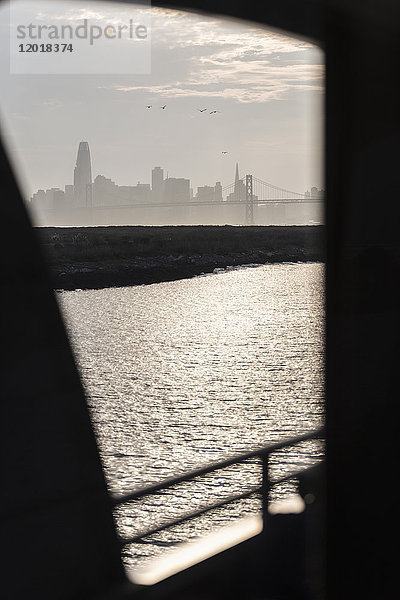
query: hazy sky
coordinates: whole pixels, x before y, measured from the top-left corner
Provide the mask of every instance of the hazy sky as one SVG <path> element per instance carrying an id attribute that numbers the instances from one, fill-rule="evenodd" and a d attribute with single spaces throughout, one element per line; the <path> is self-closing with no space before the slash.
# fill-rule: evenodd
<path id="1" fill-rule="evenodd" d="M 2 92 L 1 121 L 7 144 L 17 163 L 22 184 L 27 195 L 41 188 L 60 187 L 73 182 L 73 173 L 79 141 L 88 140 L 91 150 L 93 175 L 102 174 L 121 185 L 151 182 L 151 168 L 158 164 L 172 177 L 190 177 L 192 188 L 221 181 L 224 187 L 234 180 L 235 162 L 239 161 L 240 175 L 250 173 L 275 185 L 302 192 L 314 185 L 322 187 L 322 108 L 324 88 L 324 57 L 321 51 L 305 41 L 287 37 L 249 23 L 152 8 L 151 13 L 151 73 L 139 75 L 10 75 L 7 52 L 2 52 L 1 73 Z M 79 3 L 74 18 L 110 19 L 109 5 L 105 3 Z M 118 18 L 129 19 L 129 5 L 117 5 Z M 7 20 L 4 12 L 1 24 L 2 34 L 7 30 Z M 210 116 L 209 110 L 221 111 Z"/>

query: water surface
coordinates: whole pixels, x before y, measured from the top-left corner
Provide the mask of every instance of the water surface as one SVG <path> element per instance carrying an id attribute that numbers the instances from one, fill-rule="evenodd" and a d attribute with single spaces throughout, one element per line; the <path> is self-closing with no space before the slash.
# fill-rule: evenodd
<path id="1" fill-rule="evenodd" d="M 59 299 L 82 376 L 110 491 L 121 493 L 284 437 L 303 433 L 322 425 L 324 411 L 323 348 L 324 328 L 323 265 L 315 263 L 286 263 L 234 269 L 194 278 L 142 286 L 58 293 Z M 259 479 L 258 465 L 252 464 L 212 476 L 192 486 L 185 485 L 163 497 L 157 496 L 130 506 L 119 514 L 118 523 L 122 532 L 129 534 L 201 505 L 207 500 L 216 501 L 225 494 L 240 492 Z M 258 510 L 259 499 L 211 514 L 197 524 L 192 522 L 174 532 L 159 534 L 145 544 L 133 546 L 126 554 L 127 563 L 134 564 L 179 539 L 198 534 L 244 512 Z M 287 464 L 298 469 L 322 454 L 322 447 L 309 443 L 280 455 L 276 469 L 281 472 Z"/>

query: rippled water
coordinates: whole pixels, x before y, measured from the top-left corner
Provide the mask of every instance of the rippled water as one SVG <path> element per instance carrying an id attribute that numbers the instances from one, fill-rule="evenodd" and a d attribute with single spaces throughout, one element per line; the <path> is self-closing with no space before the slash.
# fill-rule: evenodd
<path id="1" fill-rule="evenodd" d="M 324 310 L 323 289 L 324 266 L 316 263 L 297 264 L 289 263 L 239 268 L 189 279 L 143 286 L 68 292 L 60 292 L 58 296 L 84 383 L 109 487 L 112 492 L 125 492 L 254 447 L 315 428 L 323 423 L 323 363 Z M 128 534 L 201 505 L 207 500 L 217 501 L 221 494 L 239 492 L 259 478 L 258 465 L 253 463 L 206 478 L 193 486 L 186 484 L 162 497 L 156 496 L 120 511 L 118 521 L 121 532 Z M 257 510 L 259 500 L 254 500 L 214 513 L 199 521 L 149 539 L 147 544 L 134 545 L 126 553 L 125 560 L 132 565 L 179 539 L 196 535 L 242 513 Z M 285 453 L 276 462 L 279 471 L 286 462 L 298 468 L 321 456 L 323 449 L 309 442 Z"/>

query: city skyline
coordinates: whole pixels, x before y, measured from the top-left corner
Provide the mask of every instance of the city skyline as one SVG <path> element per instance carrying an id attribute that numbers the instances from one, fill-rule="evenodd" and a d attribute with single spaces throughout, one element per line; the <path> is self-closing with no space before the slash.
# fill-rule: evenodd
<path id="1" fill-rule="evenodd" d="M 233 190 L 227 192 L 224 199 L 223 194 L 223 188 L 220 181 L 216 181 L 214 187 L 208 183 L 197 187 L 196 194 L 190 184 L 191 179 L 186 177 L 169 177 L 168 173 L 164 176 L 164 169 L 159 166 L 153 166 L 151 173 L 151 184 L 138 181 L 136 185 L 121 186 L 112 179 L 98 173 L 93 179 L 90 147 L 88 141 L 79 141 L 76 162 L 73 173 L 73 184 L 65 183 L 63 191 L 59 186 L 47 189 L 39 188 L 30 199 L 31 203 L 43 201 L 44 209 L 56 209 L 62 197 L 70 208 L 89 208 L 97 206 L 112 206 L 115 202 L 115 195 L 121 192 L 118 204 L 123 205 L 133 203 L 150 201 L 154 203 L 161 202 L 179 203 L 197 199 L 201 201 L 212 200 L 216 201 L 245 200 L 245 188 L 244 177 L 240 178 L 239 171 L 239 165 L 236 161 Z M 323 191 L 313 186 L 310 191 L 303 192 L 306 197 L 322 197 Z M 48 193 L 53 194 L 50 203 Z M 55 203 L 53 207 L 49 207 L 51 203 Z M 44 198 L 48 194 L 48 199 Z"/>
<path id="2" fill-rule="evenodd" d="M 138 181 L 136 185 L 120 186 L 112 179 L 98 173 L 93 179 L 90 147 L 88 141 L 80 141 L 78 146 L 76 162 L 73 172 L 73 184 L 68 183 L 64 184 L 64 190 L 59 187 L 55 187 L 47 189 L 40 188 L 30 197 L 30 202 L 34 207 L 44 211 L 68 208 L 90 208 L 103 206 L 108 207 L 115 205 L 127 206 L 131 204 L 164 202 L 171 203 L 187 202 L 197 199 L 201 201 L 223 201 L 221 181 L 217 181 L 214 186 L 207 185 L 198 186 L 195 194 L 190 184 L 190 179 L 183 177 L 169 177 L 168 173 L 164 176 L 164 169 L 159 166 L 152 167 L 151 176 L 151 184 Z M 226 196 L 226 200 L 244 199 L 244 185 L 239 176 L 239 166 L 236 162 L 234 189 L 230 194 Z"/>
<path id="3" fill-rule="evenodd" d="M 54 187 L 46 190 L 41 188 L 30 197 L 30 209 L 35 222 L 48 225 L 61 224 L 78 224 L 107 222 L 111 224 L 141 223 L 146 224 L 180 223 L 193 224 L 224 224 L 287 223 L 319 223 L 322 217 L 321 206 L 314 205 L 317 200 L 320 205 L 325 193 L 314 186 L 302 194 L 282 189 L 261 180 L 250 174 L 240 177 L 239 164 L 235 165 L 234 182 L 223 188 L 219 180 L 213 185 L 198 186 L 195 193 L 189 178 L 164 176 L 164 169 L 159 166 L 152 167 L 151 184 L 139 182 L 135 185 L 118 185 L 115 181 L 99 173 L 92 179 L 91 153 L 88 141 L 81 141 L 78 146 L 76 162 L 73 172 L 73 184 L 65 184 L 64 189 Z"/>

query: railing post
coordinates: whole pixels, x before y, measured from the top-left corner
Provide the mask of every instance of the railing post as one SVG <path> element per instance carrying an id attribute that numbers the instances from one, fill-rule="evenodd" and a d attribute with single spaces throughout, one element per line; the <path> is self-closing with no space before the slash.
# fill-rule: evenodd
<path id="1" fill-rule="evenodd" d="M 269 453 L 263 453 L 262 456 L 262 484 L 261 488 L 262 490 L 262 515 L 264 527 L 265 527 L 267 520 L 268 516 L 269 496 L 270 485 L 269 474 Z"/>

